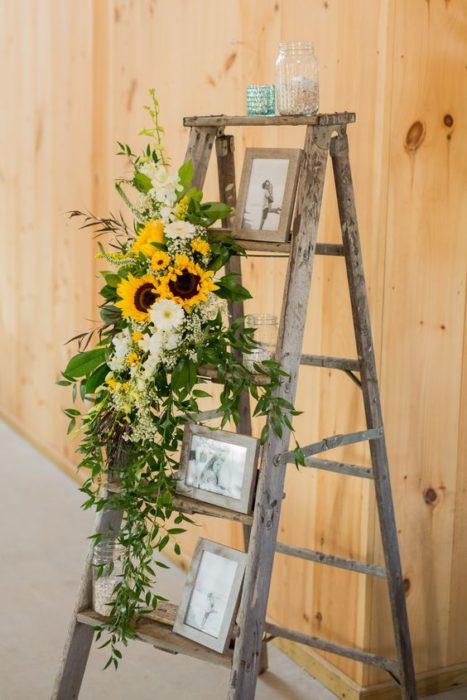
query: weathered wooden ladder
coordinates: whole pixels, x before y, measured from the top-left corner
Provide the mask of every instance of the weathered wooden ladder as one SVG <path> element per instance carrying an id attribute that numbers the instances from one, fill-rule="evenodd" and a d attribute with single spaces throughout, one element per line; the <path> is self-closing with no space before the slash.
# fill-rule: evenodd
<path id="1" fill-rule="evenodd" d="M 380 401 L 349 158 L 346 124 L 356 121 L 353 113 L 315 115 L 311 117 L 234 117 L 218 116 L 185 118 L 184 124 L 191 129 L 186 159 L 192 159 L 195 173 L 194 185 L 202 189 L 212 148 L 216 147 L 221 199 L 234 207 L 236 199 L 233 135 L 223 133 L 228 126 L 307 125 L 293 234 L 290 243 L 241 242 L 248 250 L 290 254 L 276 354 L 276 358 L 289 375 L 281 386 L 279 395 L 293 403 L 295 397 L 299 367 L 303 364 L 345 371 L 362 390 L 367 425 L 365 430 L 326 438 L 303 448 L 307 466 L 315 468 L 374 480 L 385 562 L 385 567 L 277 543 L 277 534 L 287 464 L 293 461 L 293 453 L 288 451 L 289 431 L 280 438 L 271 431 L 263 450 L 253 517 L 182 499 L 177 504 L 180 510 L 234 519 L 243 523 L 248 559 L 239 614 L 230 649 L 221 655 L 174 634 L 171 628 L 176 612 L 175 606 L 165 606 L 137 624 L 137 638 L 165 651 L 188 654 L 198 658 L 230 666 L 231 672 L 227 697 L 231 700 L 250 700 L 254 697 L 258 673 L 264 668 L 264 635 L 286 639 L 382 668 L 400 685 L 401 698 L 417 700 L 416 686 Z M 387 579 L 395 639 L 395 660 L 297 632 L 266 622 L 267 604 L 275 552 Z M 301 354 L 314 254 L 345 256 L 358 359 L 347 359 Z M 78 697 L 93 636 L 93 627 L 102 619 L 91 610 L 91 566 L 89 557 L 52 699 L 67 700 Z M 331 155 L 342 234 L 343 244 L 324 244 L 316 243 L 327 161 Z M 317 458 L 317 454 L 339 446 L 369 440 L 372 468 Z M 98 522 L 98 531 L 119 530 L 122 515 L 107 509 Z M 246 434 L 252 433 L 248 396 L 243 396 L 239 432 Z M 241 274 L 240 258 L 234 257 L 228 264 L 229 271 Z M 243 315 L 242 303 L 234 303 L 229 310 L 232 318 Z"/>

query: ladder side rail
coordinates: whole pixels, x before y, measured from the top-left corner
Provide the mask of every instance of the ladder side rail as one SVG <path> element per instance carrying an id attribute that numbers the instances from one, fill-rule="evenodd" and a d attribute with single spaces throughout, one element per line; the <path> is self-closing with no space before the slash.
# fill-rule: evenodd
<path id="1" fill-rule="evenodd" d="M 274 457 L 287 449 L 291 431 L 285 430 L 281 439 L 271 429 L 269 437 L 264 447 L 259 477 L 249 553 L 238 620 L 240 635 L 236 641 L 228 694 L 229 700 L 253 700 L 255 693 L 271 577 L 276 544 L 285 475 L 286 464 L 274 466 Z M 302 161 L 298 201 L 297 229 L 293 239 L 284 296 L 276 357 L 288 373 L 277 394 L 293 403 L 295 397 L 313 263 L 332 127 L 307 127 L 304 157 Z"/>
<path id="2" fill-rule="evenodd" d="M 192 160 L 194 168 L 194 174 L 192 182 L 192 186 L 201 190 L 203 187 L 212 149 L 215 141 L 216 136 L 223 132 L 223 128 L 214 126 L 206 127 L 201 127 L 193 126 L 190 130 L 189 140 L 187 150 L 185 156 L 185 162 Z"/>
<path id="3" fill-rule="evenodd" d="M 81 611 L 92 608 L 92 566 L 93 544 L 91 544 L 87 557 L 77 599 L 73 613 L 59 669 L 56 677 L 53 691 L 50 700 L 72 700 L 78 698 L 94 634 L 93 628 L 77 620 L 77 616 Z M 97 516 L 95 528 L 96 533 L 107 534 L 111 532 L 117 534 L 120 529 L 123 512 L 114 510 L 109 503 Z"/>
<path id="4" fill-rule="evenodd" d="M 233 208 L 237 205 L 234 148 L 234 136 L 230 134 L 222 134 L 216 138 L 216 153 L 217 159 L 220 200 Z M 252 425 L 249 392 L 242 392 L 240 399 L 238 432 L 247 435 L 252 435 Z M 232 256 L 225 266 L 225 273 L 233 273 L 237 275 L 237 280 L 241 285 L 242 277 L 241 260 L 240 256 Z M 231 323 L 244 315 L 244 305 L 242 301 L 230 302 L 229 300 L 228 305 L 229 322 Z M 251 526 L 243 524 L 243 532 L 244 550 L 248 551 L 251 532 Z M 230 217 L 222 221 L 223 227 L 228 227 L 232 224 Z"/>
<path id="5" fill-rule="evenodd" d="M 359 236 L 349 155 L 348 139 L 345 128 L 341 126 L 338 136 L 332 139 L 331 154 L 345 255 L 357 349 L 359 358 L 364 406 L 368 428 L 376 429 L 382 427 L 382 415 L 372 335 Z M 383 433 L 380 438 L 370 441 L 370 450 L 373 468 L 377 505 L 386 567 L 396 646 L 404 697 L 408 700 L 416 700 L 417 696 L 412 652 L 401 565 L 385 438 Z"/>

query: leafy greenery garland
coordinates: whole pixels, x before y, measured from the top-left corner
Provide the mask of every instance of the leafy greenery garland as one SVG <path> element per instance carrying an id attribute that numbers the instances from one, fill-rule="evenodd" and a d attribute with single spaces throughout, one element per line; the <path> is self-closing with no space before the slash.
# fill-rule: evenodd
<path id="1" fill-rule="evenodd" d="M 167 175 L 157 99 L 151 91 L 152 104 L 147 107 L 153 126 L 141 132 L 153 139 L 141 156 L 136 156 L 128 145 L 120 144 L 120 153 L 130 159 L 133 167 L 133 178 L 116 180 L 116 188 L 135 217 L 131 229 L 121 215 L 103 218 L 75 210 L 69 216 L 82 218 L 81 228 L 92 228 L 98 236 L 110 234 L 110 250 L 98 242 L 101 258 L 113 264 L 116 270 L 102 272 L 105 283 L 99 294 L 104 298 L 99 310 L 103 325 L 72 339 L 78 341 L 79 352 L 69 361 L 59 384 L 72 388 L 73 403 L 79 395 L 85 409 L 69 408 L 64 411 L 69 418 L 68 432 L 74 431 L 79 420 L 81 468 L 89 471 L 81 490 L 87 496 L 82 508 L 101 511 L 111 502 L 112 509 L 123 512 L 123 521 L 117 540 L 126 550 L 121 560 L 123 576 L 115 588 L 108 618 L 96 629 L 98 640 L 105 631 L 109 635 L 102 645 L 110 648 L 109 664 L 117 667 L 122 655 L 119 645 L 135 637 L 135 626 L 140 617 L 154 610 L 162 597 L 152 592 L 157 568 L 168 568 L 157 555 L 170 545 L 176 555 L 181 554 L 177 536 L 185 531 L 183 525 L 191 519 L 174 509 L 178 459 L 185 424 L 200 411 L 199 400 L 211 395 L 201 388 L 204 381 L 199 375 L 200 366 L 214 365 L 223 387 L 220 397 L 221 425 L 239 422 L 239 401 L 244 390 L 256 400 L 254 415 L 267 417 L 260 441 L 266 442 L 270 428 L 280 437 L 284 428 L 292 429 L 289 416 L 297 413 L 289 402 L 275 395 L 286 372 L 273 360 L 256 364 L 254 373 L 242 364 L 241 356 L 255 348 L 252 329 L 245 329 L 241 318 L 229 326 L 224 323 L 221 309 L 203 317 L 204 309 L 214 299 L 232 302 L 252 298 L 248 291 L 237 283 L 234 275 L 225 274 L 214 281 L 212 277 L 234 256 L 246 253 L 233 239 L 218 234 L 208 236 L 207 227 L 230 214 L 230 208 L 220 203 L 202 203 L 202 193 L 190 186 L 193 173 L 192 163 L 185 163 L 174 178 Z M 145 416 L 150 416 L 151 430 L 148 437 L 134 433 L 142 414 L 138 412 L 138 400 L 131 401 L 132 385 L 151 355 L 142 347 L 149 322 L 149 315 L 165 295 L 168 312 L 178 304 L 184 313 L 183 322 L 188 329 L 199 319 L 196 343 L 188 330 L 180 331 L 178 345 L 164 351 L 143 389 L 151 398 Z M 170 276 L 190 281 L 188 269 L 195 270 L 201 297 L 195 305 L 170 291 Z M 149 272 L 163 260 L 170 266 L 155 273 L 156 287 L 149 287 L 151 305 L 142 321 L 133 303 Z M 196 232 L 190 237 L 169 239 L 167 232 L 174 223 L 182 231 Z M 124 189 L 128 186 L 134 187 L 141 201 L 132 204 Z M 105 488 L 108 481 L 118 482 L 118 488 L 109 494 Z M 298 444 L 295 451 L 297 465 L 303 460 Z M 124 344 L 125 359 L 118 358 L 117 349 Z M 187 267 L 177 273 L 176 259 Z M 97 533 L 91 536 L 96 544 L 104 537 Z M 87 350 L 94 336 L 97 341 L 95 349 Z M 264 376 L 266 383 L 258 385 L 256 375 Z M 104 573 L 104 564 L 98 565 L 98 576 Z"/>

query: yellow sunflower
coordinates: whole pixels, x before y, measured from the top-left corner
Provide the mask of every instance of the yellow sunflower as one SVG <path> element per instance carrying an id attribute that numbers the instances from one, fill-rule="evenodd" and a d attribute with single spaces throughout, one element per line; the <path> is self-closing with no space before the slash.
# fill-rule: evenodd
<path id="1" fill-rule="evenodd" d="M 183 264 L 170 268 L 167 274 L 159 279 L 159 283 L 158 292 L 161 298 L 165 298 L 172 299 L 181 305 L 188 312 L 192 307 L 206 300 L 208 293 L 219 288 L 212 279 L 213 271 L 204 271 L 200 266 L 193 262 L 186 256 L 180 254 L 177 261 Z"/>
<path id="2" fill-rule="evenodd" d="M 159 296 L 157 288 L 157 280 L 150 273 L 138 278 L 130 274 L 128 278 L 120 283 L 117 288 L 117 293 L 121 300 L 116 303 L 116 306 L 120 308 L 124 317 L 129 317 L 139 322 L 144 322 L 149 320 L 149 310 Z"/>
<path id="3" fill-rule="evenodd" d="M 151 262 L 151 266 L 155 271 L 159 271 L 165 269 L 169 264 L 171 260 L 170 256 L 164 251 L 157 251 L 152 255 Z"/>
<path id="4" fill-rule="evenodd" d="M 197 252 L 204 256 L 210 252 L 210 247 L 208 242 L 200 238 L 196 238 L 191 241 L 191 247 L 194 252 Z"/>
<path id="5" fill-rule="evenodd" d="M 137 256 L 140 252 L 147 257 L 151 257 L 156 250 L 152 243 L 163 243 L 164 240 L 163 225 L 162 221 L 158 220 L 149 220 L 139 232 L 136 239 L 133 243 L 131 247 L 132 252 Z"/>

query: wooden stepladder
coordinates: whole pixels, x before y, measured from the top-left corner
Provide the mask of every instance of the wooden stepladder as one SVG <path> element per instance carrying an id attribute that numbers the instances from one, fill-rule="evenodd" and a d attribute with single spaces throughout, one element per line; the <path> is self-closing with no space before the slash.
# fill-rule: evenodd
<path id="1" fill-rule="evenodd" d="M 349 158 L 346 125 L 356 120 L 353 113 L 315 115 L 311 117 L 236 117 L 218 116 L 185 118 L 184 124 L 191 129 L 186 159 L 193 159 L 196 186 L 202 189 L 212 148 L 216 149 L 221 199 L 232 206 L 236 203 L 234 156 L 234 137 L 224 131 L 229 126 L 306 125 L 306 133 L 297 198 L 294 230 L 290 243 L 240 242 L 251 251 L 287 253 L 289 257 L 276 357 L 289 375 L 278 391 L 279 396 L 294 402 L 300 365 L 309 365 L 345 371 L 357 383 L 362 392 L 366 418 L 366 429 L 348 434 L 331 436 L 303 447 L 306 466 L 373 480 L 385 560 L 385 567 L 278 543 L 277 536 L 286 469 L 294 455 L 289 450 L 289 431 L 280 438 L 271 431 L 263 449 L 253 517 L 180 498 L 176 505 L 180 510 L 239 520 L 243 524 L 248 560 L 237 624 L 230 648 L 226 654 L 219 654 L 172 633 L 172 626 L 176 611 L 175 606 L 166 606 L 141 621 L 136 630 L 138 638 L 166 651 L 191 655 L 201 659 L 229 666 L 231 671 L 227 696 L 229 700 L 253 700 L 257 677 L 264 664 L 264 635 L 283 638 L 382 668 L 399 684 L 402 699 L 417 700 L 416 685 L 379 393 Z M 267 605 L 275 552 L 387 579 L 395 639 L 395 659 L 387 658 L 287 629 L 266 621 Z M 344 256 L 346 265 L 358 358 L 352 359 L 301 354 L 313 264 L 315 254 Z M 91 569 L 88 561 L 52 699 L 69 700 L 78 696 L 93 636 L 93 627 L 103 619 L 91 610 Z M 342 235 L 342 244 L 324 244 L 316 243 L 327 161 L 331 156 Z M 317 458 L 318 454 L 339 446 L 369 440 L 372 468 Z M 252 433 L 248 396 L 243 396 L 241 406 L 239 432 L 246 434 Z M 110 509 L 102 514 L 98 527 L 100 531 L 120 528 L 120 516 Z M 234 303 L 229 310 L 232 318 L 243 315 L 242 303 Z M 240 258 L 231 258 L 229 272 L 241 273 Z"/>

